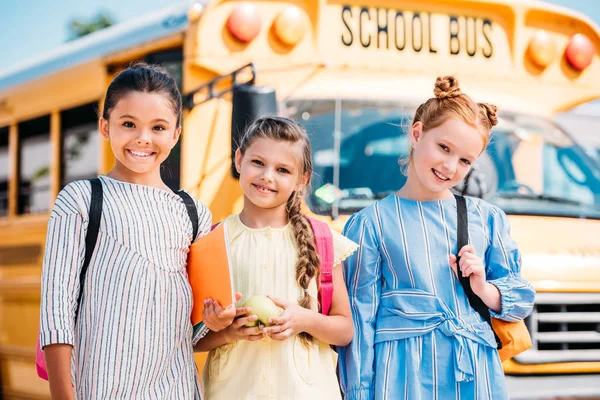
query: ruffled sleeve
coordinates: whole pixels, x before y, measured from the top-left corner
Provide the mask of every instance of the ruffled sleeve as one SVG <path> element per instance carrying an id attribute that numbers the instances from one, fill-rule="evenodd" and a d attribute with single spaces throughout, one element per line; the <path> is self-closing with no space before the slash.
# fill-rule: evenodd
<path id="1" fill-rule="evenodd" d="M 334 253 L 334 267 L 341 264 L 342 262 L 356 251 L 359 245 L 346 237 L 331 229 L 332 233 Z"/>
<path id="2" fill-rule="evenodd" d="M 529 282 L 521 277 L 521 256 L 516 243 L 510 236 L 510 224 L 506 215 L 501 209 L 494 207 L 491 211 L 489 219 L 490 237 L 489 235 L 490 244 L 485 255 L 485 264 L 487 268 L 487 279 L 489 283 L 497 287 L 501 295 L 501 304 L 502 308 L 500 314 L 490 310 L 492 317 L 508 321 L 520 321 L 531 314 L 535 297 L 535 291 Z"/>

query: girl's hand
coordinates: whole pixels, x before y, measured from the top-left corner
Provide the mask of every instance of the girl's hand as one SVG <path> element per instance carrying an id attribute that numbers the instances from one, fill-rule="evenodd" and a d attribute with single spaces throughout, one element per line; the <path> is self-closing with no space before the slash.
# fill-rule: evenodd
<path id="1" fill-rule="evenodd" d="M 486 287 L 486 276 L 485 267 L 481 258 L 476 255 L 473 245 L 469 244 L 464 246 L 459 252 L 459 256 L 461 257 L 458 267 L 463 277 L 469 277 L 472 290 L 478 296 L 483 293 Z M 456 275 L 458 273 L 456 260 L 456 256 L 451 254 L 449 259 L 451 267 Z"/>
<path id="2" fill-rule="evenodd" d="M 261 331 L 274 340 L 285 340 L 300 333 L 305 331 L 304 326 L 306 319 L 314 311 L 312 311 L 300 306 L 299 304 L 267 296 L 277 305 L 285 310 L 278 317 L 270 318 L 268 322 L 273 326 L 263 328 Z"/>
<path id="3" fill-rule="evenodd" d="M 213 332 L 218 332 L 231 325 L 237 314 L 237 310 L 233 304 L 224 309 L 221 306 L 218 302 L 209 298 L 204 301 L 203 319 L 202 319 L 205 325 Z M 238 301 L 242 298 L 242 294 L 236 292 L 236 301 Z M 249 308 L 244 308 L 247 313 L 251 312 Z"/>
<path id="4" fill-rule="evenodd" d="M 258 323 L 256 327 L 246 327 L 245 325 L 258 320 L 258 315 L 248 315 L 251 311 L 251 309 L 247 307 L 236 309 L 236 316 L 233 322 L 225 331 L 226 339 L 227 343 L 231 343 L 240 340 L 256 341 L 261 339 L 265 336 L 260 330 L 264 327 Z"/>

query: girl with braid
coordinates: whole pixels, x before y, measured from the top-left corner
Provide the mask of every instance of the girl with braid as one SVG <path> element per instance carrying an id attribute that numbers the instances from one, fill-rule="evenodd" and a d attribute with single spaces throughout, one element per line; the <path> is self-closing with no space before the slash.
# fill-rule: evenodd
<path id="1" fill-rule="evenodd" d="M 295 122 L 286 118 L 268 117 L 255 121 L 248 129 L 235 156 L 235 163 L 244 197 L 243 211 L 239 214 L 228 217 L 224 222 L 229 241 L 235 288 L 244 295 L 238 306 L 254 295 L 268 295 L 284 312 L 269 321 L 269 326 L 246 327 L 245 325 L 257 321 L 257 315 L 244 315 L 247 309 L 239 308 L 238 315 L 229 327 L 219 332 L 210 332 L 197 344 L 196 351 L 210 351 L 202 377 L 205 400 L 255 399 L 341 399 L 336 373 L 337 357 L 329 345 L 345 346 L 353 339 L 353 326 L 347 293 L 342 274 L 340 263 L 357 249 L 357 245 L 336 232 L 332 232 L 334 255 L 333 282 L 334 288 L 331 308 L 328 315 L 320 314 L 318 300 L 319 260 L 310 223 L 301 213 L 301 203 L 312 174 L 311 146 L 305 130 Z"/>

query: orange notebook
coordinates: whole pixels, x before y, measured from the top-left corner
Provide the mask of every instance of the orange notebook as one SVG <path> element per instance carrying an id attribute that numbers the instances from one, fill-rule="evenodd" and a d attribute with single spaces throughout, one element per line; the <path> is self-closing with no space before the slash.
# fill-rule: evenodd
<path id="1" fill-rule="evenodd" d="M 201 327 L 202 315 L 204 308 L 204 299 L 209 298 L 218 301 L 223 308 L 235 303 L 235 295 L 232 270 L 229 254 L 229 241 L 224 224 L 219 224 L 216 228 L 196 242 L 192 244 L 188 255 L 187 266 L 188 278 L 192 289 L 193 299 L 193 305 L 191 317 L 191 321 L 194 328 L 194 335 Z"/>

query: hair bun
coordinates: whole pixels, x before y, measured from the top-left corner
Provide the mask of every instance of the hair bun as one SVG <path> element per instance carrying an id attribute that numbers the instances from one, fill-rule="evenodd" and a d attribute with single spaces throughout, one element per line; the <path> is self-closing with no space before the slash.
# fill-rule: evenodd
<path id="1" fill-rule="evenodd" d="M 492 127 L 497 125 L 498 121 L 496 114 L 497 112 L 497 107 L 494 105 L 486 103 L 478 103 L 478 105 L 480 109 L 487 117 Z"/>
<path id="2" fill-rule="evenodd" d="M 458 84 L 458 80 L 453 76 L 446 76 L 442 77 L 438 77 L 436 81 L 434 90 L 434 94 L 436 98 L 440 100 L 459 96 L 462 94 Z"/>

